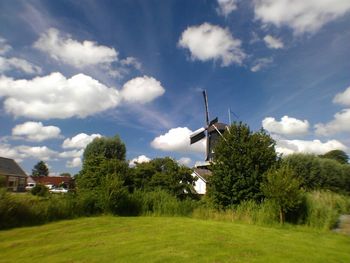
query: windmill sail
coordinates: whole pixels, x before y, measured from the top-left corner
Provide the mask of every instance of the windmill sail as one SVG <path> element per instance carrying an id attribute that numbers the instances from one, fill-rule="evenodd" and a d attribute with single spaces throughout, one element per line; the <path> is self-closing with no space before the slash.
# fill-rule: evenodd
<path id="1" fill-rule="evenodd" d="M 207 129 L 203 128 L 201 128 L 197 130 L 190 135 L 190 144 L 196 143 L 197 142 L 201 140 L 206 137 L 205 130 Z"/>

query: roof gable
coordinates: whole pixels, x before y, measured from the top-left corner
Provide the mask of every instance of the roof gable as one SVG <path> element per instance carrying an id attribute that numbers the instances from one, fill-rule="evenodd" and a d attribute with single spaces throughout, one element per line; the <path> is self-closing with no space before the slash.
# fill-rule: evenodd
<path id="1" fill-rule="evenodd" d="M 26 174 L 18 164 L 12 159 L 1 157 L 0 158 L 0 174 L 3 175 L 8 175 L 25 177 L 27 176 Z"/>

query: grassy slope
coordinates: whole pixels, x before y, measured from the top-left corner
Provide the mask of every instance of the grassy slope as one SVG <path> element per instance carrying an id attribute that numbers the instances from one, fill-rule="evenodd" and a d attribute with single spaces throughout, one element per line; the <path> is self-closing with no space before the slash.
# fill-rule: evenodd
<path id="1" fill-rule="evenodd" d="M 331 233 L 317 232 L 308 229 L 291 227 L 279 228 L 270 228 L 258 226 L 224 222 L 207 221 L 185 218 L 143 217 L 128 218 L 104 216 L 103 217 L 85 218 L 58 222 L 36 227 L 19 228 L 0 232 L 0 262 L 350 262 L 350 237 Z"/>

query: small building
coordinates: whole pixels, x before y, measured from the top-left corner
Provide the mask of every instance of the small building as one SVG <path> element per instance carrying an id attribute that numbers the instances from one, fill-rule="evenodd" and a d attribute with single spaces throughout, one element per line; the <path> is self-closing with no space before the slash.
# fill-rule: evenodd
<path id="1" fill-rule="evenodd" d="M 192 177 L 197 178 L 197 179 L 195 183 L 194 188 L 197 193 L 202 195 L 206 194 L 208 180 L 212 173 L 209 169 L 206 168 L 209 166 L 198 166 L 193 169 Z"/>
<path id="2" fill-rule="evenodd" d="M 26 182 L 27 180 L 27 176 L 26 174 L 21 167 L 17 164 L 15 160 L 7 158 L 1 157 L 0 158 L 0 183 L 6 188 L 10 191 L 17 192 L 21 192 L 25 191 Z"/>
<path id="3" fill-rule="evenodd" d="M 29 176 L 28 179 L 28 183 L 42 184 L 43 185 L 50 186 L 50 188 L 56 188 L 61 186 L 65 186 L 63 187 L 69 189 L 74 189 L 75 185 L 74 179 L 70 177 L 66 176 Z"/>

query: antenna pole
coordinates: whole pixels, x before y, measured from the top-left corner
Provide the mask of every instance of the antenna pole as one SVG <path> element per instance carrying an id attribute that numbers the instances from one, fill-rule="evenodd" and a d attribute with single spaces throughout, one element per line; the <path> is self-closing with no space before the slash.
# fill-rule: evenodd
<path id="1" fill-rule="evenodd" d="M 229 124 L 230 126 L 231 124 L 231 110 L 229 106 L 228 110 Z"/>

